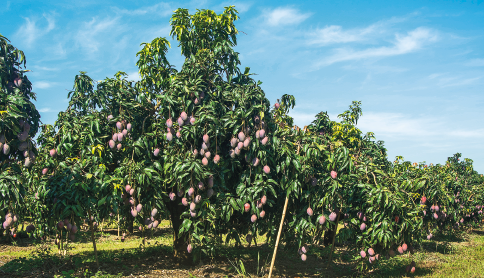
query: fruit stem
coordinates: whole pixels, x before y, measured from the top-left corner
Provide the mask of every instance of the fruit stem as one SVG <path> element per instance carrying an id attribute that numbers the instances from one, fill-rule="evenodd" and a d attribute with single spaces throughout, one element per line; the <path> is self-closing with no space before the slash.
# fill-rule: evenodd
<path id="1" fill-rule="evenodd" d="M 271 278 L 277 251 L 278 245 L 280 238 L 281 233 L 284 222 L 284 220 L 287 208 L 289 197 L 289 196 L 287 193 L 286 196 L 285 203 L 282 216 L 278 233 L 272 259 L 270 268 L 269 275 L 268 277 Z"/>

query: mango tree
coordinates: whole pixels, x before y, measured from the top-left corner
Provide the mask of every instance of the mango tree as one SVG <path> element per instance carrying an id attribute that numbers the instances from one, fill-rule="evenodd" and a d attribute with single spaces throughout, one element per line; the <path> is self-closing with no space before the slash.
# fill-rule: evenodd
<path id="1" fill-rule="evenodd" d="M 0 229 L 1 234 L 8 233 L 15 237 L 18 224 L 22 222 L 26 211 L 25 204 L 26 189 L 23 172 L 34 164 L 37 153 L 33 139 L 39 127 L 40 116 L 31 100 L 36 100 L 36 96 L 32 89 L 32 85 L 25 73 L 30 70 L 25 69 L 26 61 L 24 53 L 10 44 L 7 38 L 0 34 L 0 155 L 0 215 L 3 223 Z M 27 230 L 31 231 L 33 227 L 29 225 Z"/>
<path id="2" fill-rule="evenodd" d="M 103 98 L 97 96 L 94 87 L 93 80 L 83 72 L 75 77 L 74 88 L 69 94 L 70 99 L 69 106 L 65 112 L 60 112 L 54 126 L 44 126 L 39 139 L 42 149 L 39 155 L 43 157 L 43 165 L 39 165 L 38 171 L 43 174 L 37 184 L 48 189 L 42 194 L 50 214 L 47 219 L 50 227 L 55 227 L 57 231 L 56 242 L 62 250 L 64 239 L 74 240 L 76 234 L 83 222 L 87 219 L 97 260 L 97 256 L 94 231 L 98 225 L 99 220 L 107 216 L 112 200 L 119 200 L 112 189 L 113 185 L 107 174 L 109 163 L 113 158 L 105 152 L 106 146 L 105 142 L 112 130 L 108 119 L 98 110 L 102 105 Z"/>

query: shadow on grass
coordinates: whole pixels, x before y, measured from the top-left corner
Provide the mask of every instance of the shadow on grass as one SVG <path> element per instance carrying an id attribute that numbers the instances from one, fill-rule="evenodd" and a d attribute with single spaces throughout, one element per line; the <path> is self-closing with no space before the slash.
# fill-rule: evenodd
<path id="1" fill-rule="evenodd" d="M 177 263 L 173 257 L 173 251 L 172 246 L 166 243 L 158 244 L 146 244 L 145 249 L 132 245 L 123 249 L 119 248 L 114 250 L 99 250 L 98 254 L 99 258 L 100 268 L 105 274 L 129 276 L 147 275 L 147 277 L 189 277 L 188 273 L 193 273 L 197 277 L 219 277 L 229 275 L 237 275 L 242 263 L 246 273 L 254 277 L 267 276 L 273 252 L 273 247 L 266 244 L 260 244 L 256 246 L 230 246 L 220 245 L 215 248 L 216 253 L 213 259 L 203 256 L 199 265 L 184 265 Z M 432 273 L 432 267 L 419 267 L 419 254 L 432 253 L 449 254 L 452 248 L 450 242 L 459 242 L 463 241 L 461 237 L 454 235 L 440 235 L 429 241 L 423 241 L 422 245 L 417 249 L 418 253 L 413 258 L 417 263 L 417 268 L 415 274 L 408 274 L 404 271 L 413 259 L 406 255 L 380 260 L 371 266 L 374 270 L 370 270 L 367 262 L 355 261 L 351 248 L 336 248 L 332 263 L 328 264 L 330 247 L 311 246 L 307 254 L 307 261 L 302 261 L 300 255 L 292 248 L 285 249 L 283 245 L 279 245 L 274 272 L 275 277 L 389 277 L 424 276 Z M 6 263 L 0 267 L 0 277 L 53 277 L 64 272 L 73 271 L 73 277 L 87 277 L 82 274 L 88 270 L 91 274 L 98 271 L 95 261 L 94 252 L 89 250 L 74 255 L 63 257 L 59 256 L 45 245 L 41 245 L 28 257 L 18 258 Z M 90 233 L 81 233 L 78 238 L 82 242 L 90 242 Z M 154 236 L 165 236 L 172 231 L 168 228 L 155 233 Z M 361 273 L 356 270 L 361 263 L 365 267 Z M 141 233 L 135 233 L 132 237 L 141 236 Z M 106 240 L 112 241 L 113 237 L 105 237 Z M 96 237 L 100 237 L 99 232 Z"/>
<path id="2" fill-rule="evenodd" d="M 478 235 L 484 235 L 484 231 L 480 230 L 472 229 L 470 232 L 470 233 Z"/>
<path id="3" fill-rule="evenodd" d="M 404 277 L 423 276 L 430 275 L 433 271 L 429 268 L 422 268 L 417 264 L 416 268 L 415 273 L 407 273 L 406 270 L 407 266 L 411 263 L 412 259 L 407 257 L 396 257 L 389 260 L 383 260 L 378 263 L 376 270 L 372 272 L 369 276 L 374 277 Z"/>
<path id="4" fill-rule="evenodd" d="M 47 244 L 39 247 L 28 257 L 23 257 L 12 260 L 6 263 L 0 267 L 0 277 L 53 277 L 64 271 L 74 270 L 74 273 L 83 273 L 87 270 L 94 270 L 90 272 L 97 272 L 97 268 L 93 251 L 79 252 L 81 253 L 63 257 L 53 253 Z M 156 246 L 147 246 L 143 249 L 139 248 L 119 249 L 114 251 L 108 250 L 98 250 L 98 256 L 100 269 L 109 274 L 115 275 L 121 273 L 124 275 L 137 274 L 141 274 L 153 269 L 156 265 L 169 263 L 172 259 L 172 248 L 161 245 Z"/>
<path id="5" fill-rule="evenodd" d="M 273 250 L 272 246 L 264 245 L 248 247 L 221 246 L 217 247 L 217 254 L 212 260 L 207 257 L 202 258 L 202 266 L 186 265 L 179 264 L 174 260 L 172 247 L 164 245 L 146 246 L 144 250 L 140 248 L 119 249 L 111 251 L 102 249 L 98 253 L 100 268 L 104 273 L 112 275 L 122 274 L 123 276 L 136 275 L 154 275 L 154 277 L 164 277 L 162 273 L 171 273 L 165 277 L 187 277 L 189 273 L 193 273 L 196 277 L 207 276 L 236 275 L 237 271 L 230 261 L 240 267 L 239 261 L 242 261 L 247 274 L 255 276 L 268 274 Z M 85 277 L 81 274 L 88 270 L 93 274 L 98 270 L 95 261 L 94 253 L 90 251 L 81 252 L 72 256 L 60 257 L 45 245 L 34 252 L 27 258 L 18 258 L 7 263 L 0 268 L 0 275 L 7 275 L 4 277 L 53 277 L 64 272 L 73 271 L 73 277 Z M 274 272 L 275 277 L 354 277 L 354 263 L 349 263 L 342 260 L 342 254 L 334 255 L 334 262 L 328 268 L 327 261 L 328 248 L 312 247 L 308 252 L 307 261 L 302 261 L 299 254 L 293 250 L 284 250 L 284 246 L 281 245 L 278 251 Z"/>

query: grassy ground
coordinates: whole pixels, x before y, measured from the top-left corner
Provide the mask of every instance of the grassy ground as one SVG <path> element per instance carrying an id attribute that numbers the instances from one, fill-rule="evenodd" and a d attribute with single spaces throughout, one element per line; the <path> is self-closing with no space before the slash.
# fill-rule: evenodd
<path id="1" fill-rule="evenodd" d="M 263 236 L 257 238 L 258 245 L 249 247 L 247 243 L 243 246 L 223 245 L 217 248 L 217 255 L 214 259 L 205 258 L 196 266 L 186 266 L 177 264 L 172 257 L 172 232 L 168 221 L 163 221 L 156 232 L 145 241 L 144 248 L 140 231 L 128 236 L 125 242 L 120 242 L 115 229 L 96 233 L 101 273 L 97 268 L 88 232 L 79 232 L 77 241 L 68 245 L 69 252 L 64 256 L 58 254 L 57 246 L 51 241 L 39 242 L 29 239 L 19 239 L 13 244 L 0 244 L 0 277 L 147 277 L 245 277 L 267 277 L 273 249 L 265 244 L 265 240 Z M 327 263 L 330 249 L 319 246 L 310 246 L 307 261 L 303 263 L 293 250 L 285 251 L 281 245 L 278 251 L 274 275 L 280 277 L 406 277 L 405 268 L 413 260 L 417 263 L 417 271 L 413 274 L 408 274 L 409 277 L 484 277 L 484 263 L 481 259 L 484 255 L 484 229 L 475 229 L 462 236 L 436 236 L 430 241 L 424 241 L 413 255 L 409 253 L 386 260 L 380 260 L 370 268 L 358 273 L 357 268 L 362 263 L 353 260 L 354 254 L 337 246 L 332 265 Z"/>

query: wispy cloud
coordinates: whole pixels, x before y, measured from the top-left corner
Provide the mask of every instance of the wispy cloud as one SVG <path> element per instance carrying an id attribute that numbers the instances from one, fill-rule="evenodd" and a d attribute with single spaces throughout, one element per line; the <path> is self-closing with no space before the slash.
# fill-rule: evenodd
<path id="1" fill-rule="evenodd" d="M 45 107 L 47 108 L 42 108 L 37 110 L 42 113 L 49 112 L 51 111 L 51 108 L 49 107 Z"/>
<path id="2" fill-rule="evenodd" d="M 35 65 L 31 67 L 35 70 L 42 71 L 57 71 L 60 69 L 55 67 L 51 67 L 39 66 Z"/>
<path id="3" fill-rule="evenodd" d="M 484 129 L 454 129 L 450 130 L 446 120 L 443 118 L 427 116 L 415 116 L 398 113 L 384 113 L 366 112 L 361 118 L 358 123 L 358 127 L 365 132 L 370 131 L 375 133 L 378 139 L 379 135 L 383 139 L 387 138 L 425 142 L 429 142 L 433 140 L 446 140 L 445 138 L 461 138 L 475 139 L 484 138 Z"/>
<path id="4" fill-rule="evenodd" d="M 410 17 L 415 15 L 415 13 L 402 17 L 394 17 L 376 22 L 366 27 L 353 28 L 345 30 L 342 26 L 336 25 L 331 25 L 308 32 L 306 36 L 308 37 L 307 44 L 312 45 L 324 46 L 326 45 L 338 43 L 344 43 L 368 41 L 377 35 L 380 35 L 389 32 L 389 28 L 394 24 L 406 21 Z"/>
<path id="5" fill-rule="evenodd" d="M 479 129 L 475 130 L 457 130 L 449 132 L 449 135 L 457 137 L 472 138 L 484 138 L 484 129 Z"/>
<path id="6" fill-rule="evenodd" d="M 434 79 L 441 76 L 448 74 L 446 73 L 435 73 L 431 74 L 427 77 L 430 79 Z"/>
<path id="7" fill-rule="evenodd" d="M 482 76 L 478 77 L 470 78 L 458 78 L 446 80 L 444 78 L 441 83 L 441 87 L 446 87 L 461 86 L 468 85 L 472 84 L 481 79 L 482 79 Z"/>
<path id="8" fill-rule="evenodd" d="M 407 139 L 411 137 L 434 136 L 438 134 L 432 127 L 440 126 L 442 124 L 434 119 L 424 118 L 413 118 L 400 113 L 383 113 L 367 112 L 359 119 L 358 126 L 363 132 L 374 132 L 378 136 L 397 138 L 403 138 Z"/>
<path id="9" fill-rule="evenodd" d="M 281 7 L 273 10 L 269 10 L 265 12 L 264 16 L 267 23 L 270 26 L 277 27 L 275 26 L 291 25 L 298 24 L 310 17 L 312 15 L 309 13 L 301 13 L 297 10 L 292 8 L 281 8 Z"/>
<path id="10" fill-rule="evenodd" d="M 97 52 L 101 46 L 103 40 L 107 40 L 105 36 L 110 36 L 115 35 L 120 27 L 119 22 L 119 18 L 107 18 L 100 20 L 93 18 L 90 22 L 86 22 L 82 24 L 82 28 L 78 32 L 76 38 L 76 42 L 90 54 Z"/>
<path id="11" fill-rule="evenodd" d="M 309 44 L 326 45 L 336 43 L 345 43 L 359 41 L 364 40 L 367 35 L 374 31 L 372 26 L 363 29 L 343 30 L 341 26 L 333 25 L 322 28 L 308 34 L 313 38 L 308 41 Z"/>
<path id="12" fill-rule="evenodd" d="M 219 5 L 222 7 L 233 6 L 231 5 L 235 6 L 235 9 L 240 13 L 244 13 L 248 11 L 253 4 L 254 3 L 250 2 L 246 1 L 248 2 L 225 2 Z"/>
<path id="13" fill-rule="evenodd" d="M 470 77 L 453 73 L 435 73 L 428 76 L 428 79 L 433 80 L 435 80 L 435 85 L 441 87 L 441 88 L 459 86 L 463 86 L 472 84 L 479 80 L 483 78 L 484 76 L 482 76 Z"/>
<path id="14" fill-rule="evenodd" d="M 356 50 L 352 48 L 340 48 L 336 49 L 334 54 L 324 59 L 316 64 L 316 67 L 327 66 L 338 62 L 381 57 L 386 57 L 405 54 L 416 51 L 422 48 L 425 44 L 436 41 L 438 38 L 437 33 L 433 30 L 428 28 L 420 27 L 408 32 L 406 35 L 396 34 L 394 42 L 392 42 L 392 46 L 385 46 L 360 50 Z"/>
<path id="15" fill-rule="evenodd" d="M 161 15 L 162 16 L 167 16 L 171 14 L 175 8 L 172 4 L 162 2 L 157 4 L 150 6 L 132 10 L 117 8 L 119 7 L 113 7 L 112 9 L 119 14 L 122 14 L 132 16 L 141 16 L 149 14 Z"/>
<path id="16" fill-rule="evenodd" d="M 358 122 L 358 128 L 364 133 L 369 132 L 373 132 L 378 140 L 391 141 L 389 142 L 402 141 L 411 141 L 423 146 L 428 142 L 433 142 L 428 147 L 427 151 L 446 148 L 453 144 L 448 143 L 457 140 L 481 140 L 484 136 L 484 129 L 471 129 L 459 128 L 450 130 L 446 120 L 443 118 L 427 116 L 427 115 L 416 116 L 399 113 L 375 112 L 365 112 Z M 296 111 L 296 109 L 290 111 L 289 115 L 294 118 L 294 123 L 301 127 L 308 125 L 315 119 L 315 114 L 302 111 Z M 330 119 L 334 121 L 340 121 L 335 114 L 330 114 Z"/>
<path id="17" fill-rule="evenodd" d="M 27 46 L 32 46 L 38 38 L 42 37 L 48 33 L 55 28 L 55 21 L 53 15 L 49 15 L 44 13 L 43 16 L 47 22 L 47 26 L 43 28 L 37 26 L 37 19 L 33 18 L 24 18 L 26 22 L 22 25 L 20 27 L 16 33 L 16 36 L 23 40 Z"/>
<path id="18" fill-rule="evenodd" d="M 50 88 L 53 84 L 54 83 L 43 81 L 38 81 L 33 83 L 33 88 L 36 89 L 43 89 Z"/>
<path id="19" fill-rule="evenodd" d="M 464 65 L 468 66 L 473 67 L 484 67 L 484 59 L 473 59 L 469 61 Z"/>

